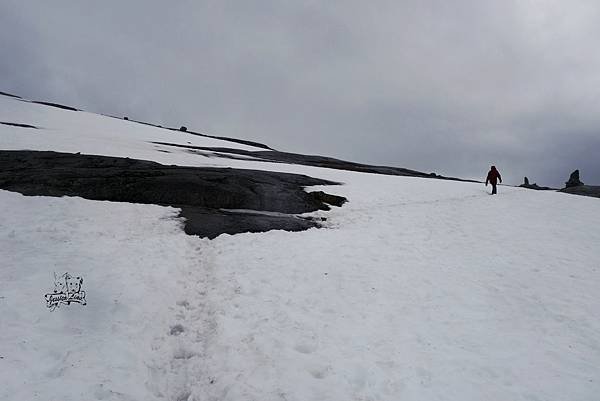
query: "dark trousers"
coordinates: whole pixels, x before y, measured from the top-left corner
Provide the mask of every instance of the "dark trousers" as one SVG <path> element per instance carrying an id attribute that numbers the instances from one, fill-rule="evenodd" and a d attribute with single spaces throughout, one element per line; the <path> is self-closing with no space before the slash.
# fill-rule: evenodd
<path id="1" fill-rule="evenodd" d="M 492 187 L 492 194 L 497 194 L 497 184 L 495 183 L 491 183 Z"/>

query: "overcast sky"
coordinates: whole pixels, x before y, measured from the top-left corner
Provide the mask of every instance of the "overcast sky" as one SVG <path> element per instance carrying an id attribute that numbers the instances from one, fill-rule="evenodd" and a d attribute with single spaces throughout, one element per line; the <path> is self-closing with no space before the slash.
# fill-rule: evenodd
<path id="1" fill-rule="evenodd" d="M 92 111 L 123 116 L 171 126 L 185 125 L 197 131 L 260 141 L 280 150 L 327 155 L 363 162 L 399 166 L 457 176 L 479 178 L 495 163 L 508 183 L 519 184 L 525 175 L 542 185 L 562 186 L 571 171 L 579 167 L 582 181 L 600 185 L 600 1 L 495 0 L 291 1 L 280 0 L 144 1 L 50 1 L 0 0 L 0 90 L 32 99 L 62 102 Z"/>

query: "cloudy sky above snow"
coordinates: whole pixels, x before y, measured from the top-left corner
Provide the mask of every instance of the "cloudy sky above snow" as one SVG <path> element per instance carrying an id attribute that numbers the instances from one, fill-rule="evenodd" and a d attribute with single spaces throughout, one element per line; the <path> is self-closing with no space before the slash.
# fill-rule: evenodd
<path id="1" fill-rule="evenodd" d="M 97 112 L 125 116 L 171 126 L 183 125 L 202 132 L 261 141 L 281 150 L 329 155 L 363 162 L 393 165 L 465 177 L 482 177 L 491 163 L 498 165 L 508 183 L 520 183 L 524 174 L 540 184 L 561 186 L 573 169 L 580 168 L 583 182 L 600 184 L 600 3 L 596 1 L 504 0 L 489 1 L 453 0 L 295 1 L 269 0 L 161 1 L 147 0 L 86 2 L 1 0 L 0 5 L 0 90 L 39 100 L 57 101 Z"/>

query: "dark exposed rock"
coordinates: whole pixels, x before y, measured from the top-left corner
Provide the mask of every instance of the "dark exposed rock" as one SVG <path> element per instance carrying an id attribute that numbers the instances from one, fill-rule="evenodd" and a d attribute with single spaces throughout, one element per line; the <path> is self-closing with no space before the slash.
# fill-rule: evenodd
<path id="1" fill-rule="evenodd" d="M 596 186 L 586 185 L 580 181 L 579 174 L 579 170 L 574 170 L 571 174 L 568 181 L 565 183 L 565 187 L 559 191 L 561 192 L 578 195 L 600 198 L 600 186 Z"/>
<path id="2" fill-rule="evenodd" d="M 246 145 L 265 149 L 271 149 L 270 147 L 264 144 L 253 141 L 226 137 L 221 136 L 217 136 L 205 134 L 201 134 L 193 133 L 188 131 L 188 133 L 196 135 L 200 135 L 212 138 Z"/>
<path id="3" fill-rule="evenodd" d="M 271 149 L 270 147 L 264 144 L 253 141 L 233 138 L 206 134 L 196 132 L 192 131 L 186 131 L 186 133 L 193 135 L 212 138 L 230 142 L 242 144 L 259 148 L 266 149 Z"/>
<path id="4" fill-rule="evenodd" d="M 79 109 L 73 107 L 60 104 L 51 102 L 37 101 L 31 101 L 31 103 L 41 104 L 44 105 L 58 108 L 71 111 L 79 111 Z"/>
<path id="5" fill-rule="evenodd" d="M 182 206 L 181 216 L 186 217 L 186 223 L 184 229 L 187 234 L 205 236 L 209 238 L 214 238 L 223 233 L 233 234 L 247 232 L 265 232 L 271 230 L 302 231 L 314 227 L 320 226 L 316 220 L 289 215 L 280 216 L 268 215 L 260 213 L 242 213 L 196 207 Z"/>
<path id="6" fill-rule="evenodd" d="M 132 159 L 50 152 L 22 151 L 0 151 L 0 188 L 28 195 L 61 196 L 80 196 L 87 199 L 166 205 L 181 208 L 181 215 L 186 218 L 185 233 L 213 238 L 222 233 L 232 234 L 250 231 L 254 232 L 275 229 L 297 231 L 320 226 L 317 221 L 301 218 L 293 215 L 319 210 L 329 210 L 328 204 L 342 204 L 346 198 L 320 193 L 307 193 L 302 187 L 317 185 L 335 185 L 336 183 L 303 175 L 244 169 L 167 166 L 152 162 Z M 266 214 L 259 211 L 279 212 L 275 214 Z M 246 210 L 241 213 L 234 210 Z"/>
<path id="7" fill-rule="evenodd" d="M 577 186 L 569 187 L 561 189 L 560 192 L 562 192 L 577 195 L 593 197 L 600 198 L 600 186 L 582 185 Z"/>
<path id="8" fill-rule="evenodd" d="M 520 187 L 537 190 L 553 190 L 553 188 L 547 187 L 538 186 L 536 183 L 530 184 L 529 179 L 526 177 L 524 177 L 524 183 L 518 186 Z"/>
<path id="9" fill-rule="evenodd" d="M 186 132 L 187 132 L 187 127 L 183 126 L 181 126 L 179 130 L 179 131 Z M 161 127 L 160 125 L 159 127 Z"/>
<path id="10" fill-rule="evenodd" d="M 130 119 L 126 116 L 122 118 L 125 120 L 127 121 Z"/>
<path id="11" fill-rule="evenodd" d="M 334 206 L 340 207 L 346 202 L 346 198 L 339 196 L 328 194 L 322 191 L 315 191 L 309 193 L 312 197 L 318 201 Z"/>
<path id="12" fill-rule="evenodd" d="M 471 182 L 477 182 L 472 180 L 466 180 L 421 172 L 404 168 L 396 167 L 369 165 L 347 161 L 329 157 L 314 155 L 306 155 L 272 150 L 252 151 L 238 149 L 215 147 L 204 147 L 187 145 L 164 142 L 151 142 L 155 144 L 183 148 L 193 150 L 199 150 L 216 152 L 225 157 L 236 158 L 228 155 L 237 155 L 250 156 L 260 161 L 297 164 L 336 169 L 390 175 L 421 177 Z"/>
<path id="13" fill-rule="evenodd" d="M 1 92 L 0 90 L 0 95 L 2 95 L 15 98 L 21 99 L 21 97 L 19 96 L 4 92 Z"/>
<path id="14" fill-rule="evenodd" d="M 574 170 L 571 174 L 568 181 L 565 184 L 565 188 L 569 188 L 584 185 L 584 183 L 580 181 L 579 174 L 579 170 Z"/>
<path id="15" fill-rule="evenodd" d="M 37 127 L 32 125 L 26 124 L 17 123 L 5 122 L 0 121 L 0 125 L 1 124 L 9 126 L 12 126 L 24 128 L 30 128 L 37 129 Z"/>

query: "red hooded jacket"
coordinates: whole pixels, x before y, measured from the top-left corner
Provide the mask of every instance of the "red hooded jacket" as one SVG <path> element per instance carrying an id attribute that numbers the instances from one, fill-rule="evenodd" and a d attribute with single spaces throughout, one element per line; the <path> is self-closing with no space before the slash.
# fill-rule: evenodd
<path id="1" fill-rule="evenodd" d="M 496 185 L 498 180 L 499 180 L 501 184 L 502 180 L 502 179 L 500 174 L 496 168 L 495 166 L 492 166 L 490 171 L 488 172 L 486 180 L 486 184 L 487 186 L 488 182 L 494 185 Z"/>

